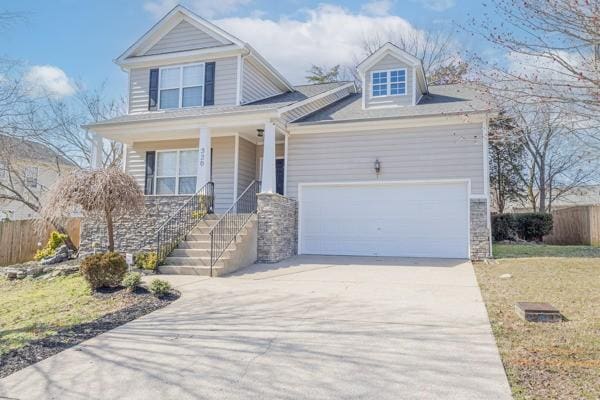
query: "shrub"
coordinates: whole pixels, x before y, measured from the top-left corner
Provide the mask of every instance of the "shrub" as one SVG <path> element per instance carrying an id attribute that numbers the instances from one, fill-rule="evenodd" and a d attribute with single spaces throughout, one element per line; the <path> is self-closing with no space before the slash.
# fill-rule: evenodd
<path id="1" fill-rule="evenodd" d="M 162 297 L 169 293 L 171 289 L 171 288 L 170 284 L 166 281 L 158 279 L 154 279 L 150 284 L 149 291 L 158 297 Z"/>
<path id="2" fill-rule="evenodd" d="M 123 279 L 121 284 L 130 291 L 134 291 L 136 287 L 140 285 L 142 276 L 139 272 L 128 272 Z"/>
<path id="3" fill-rule="evenodd" d="M 54 255 L 57 248 L 64 244 L 69 235 L 59 233 L 56 231 L 52 231 L 49 239 L 45 247 L 41 249 L 37 250 L 34 256 L 34 260 L 38 261 L 43 259 Z"/>
<path id="4" fill-rule="evenodd" d="M 139 268 L 149 270 L 155 270 L 157 263 L 157 254 L 154 252 L 143 252 L 135 255 L 135 265 Z"/>
<path id="5" fill-rule="evenodd" d="M 514 214 L 496 214 L 492 216 L 492 236 L 494 241 L 512 240 L 516 239 L 515 221 L 513 215 Z"/>
<path id="6" fill-rule="evenodd" d="M 115 252 L 109 252 L 91 255 L 83 259 L 80 268 L 80 272 L 92 289 L 97 289 L 103 287 L 116 287 L 120 285 L 127 271 L 127 265 L 123 256 Z"/>
<path id="7" fill-rule="evenodd" d="M 543 237 L 552 231 L 553 222 L 551 214 L 541 213 L 519 213 L 515 214 L 497 214 L 492 217 L 492 233 L 494 241 L 511 240 L 518 238 L 527 241 L 542 241 Z"/>
<path id="8" fill-rule="evenodd" d="M 552 214 L 544 213 L 525 213 L 521 214 L 515 214 L 515 229 L 519 238 L 528 241 L 542 241 L 544 236 L 550 233 L 553 227 L 553 221 Z"/>

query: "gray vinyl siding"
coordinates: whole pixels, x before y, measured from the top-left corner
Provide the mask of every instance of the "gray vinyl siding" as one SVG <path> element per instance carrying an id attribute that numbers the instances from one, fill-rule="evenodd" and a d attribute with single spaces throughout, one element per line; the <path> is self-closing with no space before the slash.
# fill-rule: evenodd
<path id="1" fill-rule="evenodd" d="M 212 138 L 213 158 L 212 163 L 213 180 L 215 184 L 215 208 L 217 213 L 227 210 L 231 205 L 233 201 L 234 165 L 234 136 L 229 137 L 216 137 Z M 182 140 L 155 141 L 149 142 L 138 142 L 128 147 L 127 152 L 126 172 L 132 176 L 143 190 L 145 181 L 145 157 L 146 151 L 187 149 L 198 148 L 198 140 L 194 139 L 186 139 Z"/>
<path id="2" fill-rule="evenodd" d="M 375 106 L 411 106 L 413 101 L 414 94 L 413 87 L 413 68 L 405 63 L 390 55 L 387 55 L 365 73 L 365 85 L 366 89 L 364 92 L 366 107 Z M 372 72 L 381 70 L 402 69 L 402 68 L 406 69 L 406 95 L 394 96 L 384 96 L 371 98 L 372 90 Z"/>
<path id="3" fill-rule="evenodd" d="M 238 197 L 245 190 L 252 181 L 256 179 L 256 145 L 240 137 L 239 140 L 238 181 Z"/>
<path id="4" fill-rule="evenodd" d="M 215 69 L 215 105 L 235 105 L 237 98 L 237 57 L 228 57 L 212 60 L 216 62 Z M 149 72 L 151 68 L 135 68 L 130 70 L 129 99 L 129 114 L 144 112 L 148 112 L 149 90 Z M 158 68 L 169 65 L 165 64 L 154 68 Z"/>
<path id="5" fill-rule="evenodd" d="M 242 102 L 246 103 L 273 96 L 284 92 L 274 84 L 268 77 L 255 66 L 246 59 L 244 59 L 243 69 L 242 90 Z"/>
<path id="6" fill-rule="evenodd" d="M 261 170 L 261 160 L 263 157 L 264 149 L 263 145 L 257 145 L 256 148 L 256 176 L 258 180 L 259 178 L 260 180 L 262 171 Z M 285 154 L 285 146 L 283 143 L 279 143 L 277 144 L 276 145 L 276 158 L 283 158 Z"/>
<path id="7" fill-rule="evenodd" d="M 182 21 L 177 25 L 145 53 L 145 55 L 151 55 L 190 50 L 206 48 L 225 45 L 224 44 L 186 21 Z"/>
<path id="8" fill-rule="evenodd" d="M 471 124 L 437 127 L 431 127 L 376 131 L 320 134 L 298 134 L 289 136 L 288 149 L 287 196 L 297 199 L 299 183 L 330 182 L 420 180 L 471 179 L 471 194 L 484 194 L 484 156 L 481 124 Z M 374 171 L 374 163 L 377 158 L 381 164 L 381 172 L 378 178 Z"/>
<path id="9" fill-rule="evenodd" d="M 351 88 L 345 88 L 345 89 L 337 91 L 326 96 L 310 102 L 282 114 L 281 120 L 286 123 L 292 122 L 296 120 L 314 112 L 330 104 L 347 96 L 351 93 Z"/>
<path id="10" fill-rule="evenodd" d="M 233 203 L 234 171 L 234 166 L 235 138 L 231 136 L 229 137 L 220 137 L 212 138 L 212 148 L 213 152 L 212 169 L 212 176 L 215 187 L 215 213 L 224 213 Z"/>

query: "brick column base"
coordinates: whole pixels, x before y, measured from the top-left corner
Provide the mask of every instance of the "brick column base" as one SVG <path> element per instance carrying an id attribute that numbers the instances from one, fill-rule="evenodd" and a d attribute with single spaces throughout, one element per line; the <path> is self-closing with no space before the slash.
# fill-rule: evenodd
<path id="1" fill-rule="evenodd" d="M 488 215 L 487 200 L 483 199 L 470 199 L 470 228 L 471 260 L 481 260 L 490 257 L 491 252 L 490 245 L 490 233 L 488 225 Z"/>

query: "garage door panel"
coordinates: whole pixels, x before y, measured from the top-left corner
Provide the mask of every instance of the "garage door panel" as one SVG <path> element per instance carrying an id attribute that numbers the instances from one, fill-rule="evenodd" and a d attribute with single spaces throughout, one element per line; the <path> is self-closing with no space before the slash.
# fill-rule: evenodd
<path id="1" fill-rule="evenodd" d="M 301 252 L 306 254 L 403 256 L 464 258 L 468 256 L 468 199 L 466 183 L 434 183 L 416 184 L 399 183 L 393 184 L 338 185 L 319 185 L 302 187 L 300 200 Z"/>

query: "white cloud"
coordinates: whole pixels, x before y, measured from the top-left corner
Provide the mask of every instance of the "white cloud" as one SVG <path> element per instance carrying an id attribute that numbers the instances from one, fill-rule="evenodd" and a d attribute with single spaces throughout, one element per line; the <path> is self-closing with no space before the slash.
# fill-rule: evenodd
<path id="1" fill-rule="evenodd" d="M 172 0 L 153 0 L 144 3 L 144 9 L 154 15 L 155 17 L 160 18 L 177 5 L 181 4 L 189 8 L 203 17 L 207 18 L 211 18 L 228 14 L 236 10 L 240 7 L 250 3 L 253 0 L 188 0 L 184 1 Z"/>
<path id="2" fill-rule="evenodd" d="M 390 14 L 391 9 L 393 5 L 393 0 L 372 0 L 361 7 L 361 12 L 368 15 L 377 16 L 385 16 Z"/>
<path id="3" fill-rule="evenodd" d="M 363 55 L 363 41 L 376 35 L 383 37 L 398 36 L 404 33 L 414 34 L 418 32 L 405 20 L 397 16 L 375 16 L 367 15 L 362 12 L 357 14 L 338 6 L 322 5 L 314 9 L 303 10 L 305 18 L 298 19 L 284 18 L 273 20 L 259 17 L 227 18 L 215 21 L 216 24 L 254 47 L 285 76 L 293 83 L 305 83 L 306 71 L 314 64 L 322 66 L 345 65 L 354 65 Z"/>
<path id="4" fill-rule="evenodd" d="M 63 70 L 57 67 L 49 65 L 41 65 L 39 66 L 33 66 L 25 73 L 24 80 L 32 95 L 44 95 L 46 94 L 57 97 L 65 97 L 74 94 L 76 90 L 72 81 Z"/>
<path id="5" fill-rule="evenodd" d="M 426 8 L 434 11 L 439 12 L 445 11 L 455 6 L 455 0 L 411 0 L 414 2 L 418 2 L 422 4 Z"/>

